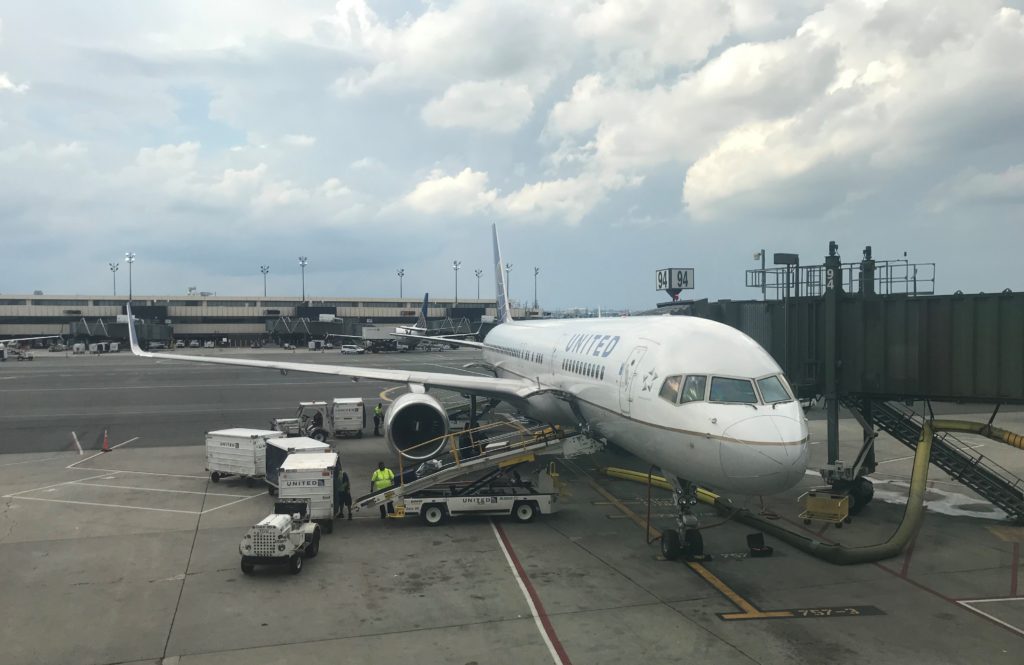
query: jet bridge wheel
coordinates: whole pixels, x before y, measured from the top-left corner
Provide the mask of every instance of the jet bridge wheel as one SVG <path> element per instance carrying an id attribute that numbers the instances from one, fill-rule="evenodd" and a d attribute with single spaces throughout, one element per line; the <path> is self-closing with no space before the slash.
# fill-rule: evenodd
<path id="1" fill-rule="evenodd" d="M 429 526 L 437 526 L 443 523 L 446 518 L 446 513 L 444 507 L 438 504 L 429 504 L 421 509 L 421 516 L 424 522 Z"/>

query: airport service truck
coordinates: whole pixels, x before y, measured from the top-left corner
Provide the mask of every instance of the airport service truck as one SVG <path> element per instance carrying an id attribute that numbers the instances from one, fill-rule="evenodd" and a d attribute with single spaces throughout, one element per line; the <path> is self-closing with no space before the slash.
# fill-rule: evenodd
<path id="1" fill-rule="evenodd" d="M 255 479 L 264 477 L 266 468 L 266 448 L 267 440 L 286 436 L 283 432 L 243 428 L 233 428 L 222 430 L 207 432 L 206 441 L 207 470 L 213 483 L 219 482 L 222 477 L 239 476 L 246 479 L 248 485 Z"/>
<path id="2" fill-rule="evenodd" d="M 307 454 L 292 454 L 281 464 L 278 477 L 278 490 L 279 500 L 283 502 L 304 502 L 308 504 L 308 518 L 321 524 L 326 533 L 333 532 L 333 519 L 336 512 L 334 486 L 341 472 L 339 458 L 336 453 L 309 453 Z"/>
<path id="3" fill-rule="evenodd" d="M 332 452 L 329 444 L 306 437 L 280 437 L 267 440 L 266 455 L 266 466 L 265 481 L 269 487 L 269 493 L 274 496 L 277 492 L 280 468 L 290 454 L 327 453 Z"/>
<path id="4" fill-rule="evenodd" d="M 247 531 L 239 545 L 242 572 L 247 575 L 253 574 L 256 565 L 287 565 L 291 574 L 298 574 L 302 570 L 304 558 L 312 559 L 318 555 L 321 535 L 320 527 L 309 519 L 308 503 L 303 502 L 282 502 L 275 504 L 275 513 L 267 516 Z"/>
<path id="5" fill-rule="evenodd" d="M 362 398 L 334 398 L 330 404 L 324 401 L 300 402 L 295 417 L 271 419 L 271 429 L 283 432 L 290 437 L 298 437 L 303 436 L 322 441 L 332 437 L 361 437 L 366 424 L 366 409 Z"/>

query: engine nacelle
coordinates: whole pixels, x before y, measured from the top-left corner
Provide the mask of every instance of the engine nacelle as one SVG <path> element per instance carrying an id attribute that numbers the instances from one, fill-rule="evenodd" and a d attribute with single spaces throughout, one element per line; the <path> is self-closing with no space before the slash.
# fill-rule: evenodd
<path id="1" fill-rule="evenodd" d="M 384 424 L 387 443 L 399 454 L 410 460 L 426 460 L 434 457 L 449 444 L 444 437 L 449 433 L 449 422 L 446 410 L 436 398 L 424 393 L 406 393 L 399 396 L 387 410 Z"/>

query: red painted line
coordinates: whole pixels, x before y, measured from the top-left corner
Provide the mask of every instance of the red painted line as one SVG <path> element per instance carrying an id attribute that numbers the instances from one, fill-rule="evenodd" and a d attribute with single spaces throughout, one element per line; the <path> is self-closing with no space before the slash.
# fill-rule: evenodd
<path id="1" fill-rule="evenodd" d="M 903 578 L 907 578 L 911 560 L 916 543 L 917 534 L 915 534 L 905 552 L 901 569 L 899 575 Z"/>
<path id="2" fill-rule="evenodd" d="M 547 613 L 535 588 L 518 558 L 507 536 L 499 523 L 495 520 L 493 524 L 516 570 L 528 592 L 537 612 L 538 616 L 550 642 L 564 665 L 571 665 L 571 661 L 556 634 Z"/>
<path id="3" fill-rule="evenodd" d="M 1011 570 L 1011 582 L 1009 595 L 1012 597 L 1016 597 L 1018 592 L 1018 571 L 1020 564 L 1020 543 L 1015 541 L 1012 545 Z"/>

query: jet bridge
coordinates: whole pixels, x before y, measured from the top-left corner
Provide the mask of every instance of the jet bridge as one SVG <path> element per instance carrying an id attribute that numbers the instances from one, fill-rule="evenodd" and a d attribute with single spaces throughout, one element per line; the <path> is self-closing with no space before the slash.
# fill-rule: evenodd
<path id="1" fill-rule="evenodd" d="M 734 326 L 761 343 L 784 369 L 799 398 L 810 402 L 823 397 L 828 419 L 828 462 L 823 475 L 836 488 L 864 487 L 863 476 L 875 469 L 873 440 L 879 428 L 913 449 L 923 426 L 919 416 L 899 405 L 905 403 L 957 402 L 994 405 L 1024 405 L 1024 295 L 1007 289 L 994 293 L 934 295 L 935 265 L 893 261 L 875 261 L 868 246 L 860 263 L 843 263 L 833 241 L 822 265 L 801 266 L 796 255 L 776 255 L 781 267 L 748 270 L 747 285 L 762 290 L 762 301 L 695 301 L 665 304 L 650 313 L 700 316 Z M 1024 520 L 1024 481 L 948 438 L 936 439 L 930 461 L 1018 520 Z M 854 464 L 844 464 L 839 458 L 839 408 L 842 403 L 860 422 L 864 430 L 864 445 Z"/>

